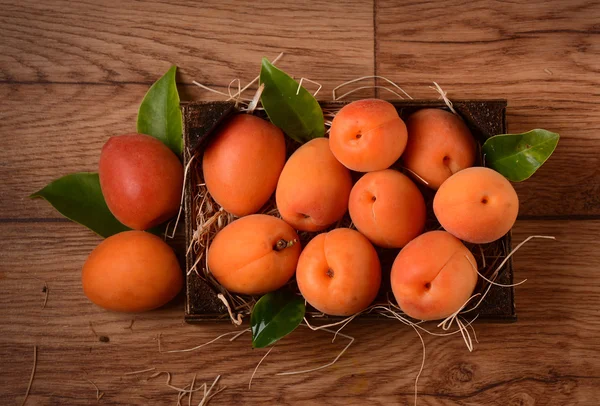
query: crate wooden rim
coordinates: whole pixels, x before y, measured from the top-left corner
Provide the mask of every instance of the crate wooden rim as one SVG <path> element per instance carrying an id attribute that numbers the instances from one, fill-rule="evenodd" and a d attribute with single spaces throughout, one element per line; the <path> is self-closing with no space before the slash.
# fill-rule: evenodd
<path id="1" fill-rule="evenodd" d="M 183 118 L 184 152 L 184 165 L 188 164 L 191 155 L 189 151 L 202 146 L 210 140 L 211 130 L 230 113 L 235 111 L 234 102 L 193 101 L 181 103 Z M 231 322 L 227 310 L 223 304 L 216 296 L 216 292 L 209 284 L 194 273 L 188 273 L 195 261 L 194 252 L 186 254 L 186 288 L 185 321 L 190 322 L 221 321 Z M 464 119 L 480 143 L 483 137 L 488 138 L 493 135 L 507 133 L 506 116 L 506 99 L 486 99 L 484 100 L 453 100 L 453 107 Z M 514 288 L 503 288 L 492 286 L 489 297 L 502 298 L 502 311 L 487 313 L 481 312 L 479 319 L 497 322 L 516 322 L 516 312 L 514 302 Z M 193 176 L 188 176 L 185 186 L 185 226 L 186 248 L 192 240 L 195 223 L 192 212 L 193 196 L 191 192 L 193 188 Z M 391 102 L 402 115 L 423 108 L 447 108 L 443 100 L 401 100 Z M 513 268 L 512 259 L 510 257 L 499 276 L 498 282 L 504 284 L 513 284 Z M 338 109 L 349 103 L 348 101 L 324 101 L 319 103 L 325 109 Z M 509 232 L 504 238 L 505 246 L 510 248 L 511 236 Z M 336 321 L 337 317 L 328 317 L 327 321 Z M 380 318 L 373 314 L 369 319 Z M 199 113 L 204 115 L 199 117 Z M 356 319 L 364 318 L 360 316 Z"/>

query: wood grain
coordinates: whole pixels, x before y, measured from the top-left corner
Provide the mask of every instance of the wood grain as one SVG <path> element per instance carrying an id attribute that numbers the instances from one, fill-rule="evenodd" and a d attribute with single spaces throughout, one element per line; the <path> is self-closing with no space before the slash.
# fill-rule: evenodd
<path id="1" fill-rule="evenodd" d="M 133 131 L 137 107 L 149 85 L 172 64 L 180 66 L 178 80 L 183 99 L 219 98 L 190 84 L 195 79 L 224 91 L 234 77 L 248 83 L 258 73 L 259 59 L 287 52 L 278 65 L 298 76 L 308 76 L 324 84 L 321 97 L 328 100 L 332 88 L 345 80 L 375 73 L 390 77 L 419 99 L 437 97 L 427 86 L 436 79 L 453 98 L 508 98 L 508 121 L 511 132 L 541 127 L 562 133 L 556 154 L 536 175 L 518 188 L 524 217 L 543 216 L 543 220 L 518 221 L 514 235 L 515 244 L 532 234 L 554 234 L 559 241 L 532 241 L 515 256 L 515 278 L 529 278 L 516 292 L 518 323 L 508 325 L 476 324 L 480 344 L 469 354 L 460 338 L 426 336 L 427 360 L 419 384 L 419 405 L 595 405 L 600 395 L 600 326 L 598 277 L 600 220 L 559 220 L 555 217 L 592 219 L 600 216 L 599 132 L 600 4 L 592 0 L 531 2 L 479 0 L 447 3 L 442 1 L 306 2 L 162 1 L 0 1 L 0 8 L 0 194 L 0 392 L 0 404 L 21 404 L 32 367 L 34 345 L 38 346 L 38 365 L 28 404 L 43 405 L 159 405 L 176 403 L 176 393 L 164 385 L 164 377 L 146 382 L 147 375 L 124 376 L 128 372 L 152 367 L 173 373 L 173 384 L 186 386 L 197 372 L 198 382 L 211 382 L 218 373 L 227 389 L 210 404 L 326 404 L 412 404 L 414 379 L 421 361 L 421 345 L 414 331 L 396 323 L 354 322 L 344 330 L 357 340 L 334 367 L 307 375 L 276 377 L 274 373 L 313 367 L 331 361 L 346 344 L 341 337 L 332 344 L 330 334 L 300 329 L 280 342 L 259 369 L 250 390 L 247 381 L 266 350 L 251 350 L 248 334 L 233 342 L 222 340 L 195 353 L 158 353 L 156 336 L 161 333 L 165 349 L 179 349 L 201 344 L 235 328 L 227 324 L 186 325 L 183 321 L 183 301 L 181 297 L 163 309 L 138 315 L 108 313 L 87 302 L 80 288 L 80 268 L 100 239 L 81 227 L 61 219 L 45 201 L 30 201 L 25 197 L 55 178 L 72 171 L 95 170 L 100 147 L 110 135 Z M 50 287 L 47 305 L 42 310 L 44 282 Z M 95 389 L 88 379 L 97 384 L 105 396 L 97 403 Z"/>
<path id="2" fill-rule="evenodd" d="M 544 128 L 561 133 L 562 138 L 554 155 L 531 179 L 516 186 L 523 205 L 522 214 L 526 216 L 597 216 L 600 212 L 600 164 L 598 152 L 600 123 L 600 24 L 600 3 L 593 1 L 496 2 L 484 0 L 452 2 L 451 7 L 444 1 L 404 2 L 377 0 L 376 5 L 376 72 L 402 85 L 414 98 L 438 97 L 428 86 L 434 81 L 438 82 L 451 98 L 506 98 L 508 102 L 508 124 L 510 132 L 520 132 L 535 128 Z M 556 196 L 567 197 L 557 201 Z M 450 10 L 452 18 L 446 18 Z"/>
<path id="3" fill-rule="evenodd" d="M 247 386 L 251 373 L 266 351 L 250 349 L 248 334 L 231 343 L 225 339 L 197 352 L 168 354 L 158 352 L 156 336 L 161 333 L 164 350 L 188 348 L 205 342 L 235 328 L 227 323 L 187 325 L 183 322 L 183 309 L 180 301 L 160 310 L 137 315 L 106 312 L 89 303 L 80 290 L 80 268 L 89 252 L 100 239 L 76 225 L 68 223 L 1 224 L 0 259 L 0 365 L 12 365 L 0 370 L 0 404 L 13 404 L 23 397 L 32 363 L 33 346 L 38 345 L 38 367 L 31 394 L 31 405 L 95 404 L 95 389 L 86 379 L 93 380 L 105 394 L 102 404 L 174 404 L 177 394 L 163 385 L 164 377 L 145 382 L 148 373 L 137 376 L 123 376 L 128 372 L 150 368 L 172 372 L 175 385 L 187 385 L 197 372 L 199 382 L 210 381 L 222 373 L 222 383 L 229 387 L 210 404 L 251 404 L 262 403 L 288 405 L 313 403 L 337 405 L 367 402 L 371 404 L 412 403 L 414 377 L 420 364 L 421 345 L 413 330 L 397 323 L 354 322 L 343 331 L 356 338 L 356 342 L 337 364 L 327 370 L 305 375 L 278 377 L 274 373 L 313 367 L 329 362 L 346 344 L 342 337 L 332 344 L 328 333 L 300 329 L 279 343 L 258 370 L 251 390 Z M 427 360 L 419 386 L 420 404 L 500 405 L 505 404 L 593 404 L 600 381 L 598 366 L 600 323 L 597 304 L 600 300 L 600 288 L 593 282 L 597 277 L 600 221 L 520 221 L 515 228 L 514 241 L 518 243 L 531 234 L 555 235 L 557 241 L 533 241 L 515 255 L 516 279 L 527 278 L 528 282 L 517 289 L 518 324 L 475 324 L 479 342 L 473 354 L 468 352 L 459 336 L 445 337 L 426 336 Z M 50 292 L 46 308 L 41 310 L 43 281 L 47 282 Z M 109 337 L 109 343 L 101 343 L 89 327 L 91 322 L 96 334 Z"/>
<path id="4" fill-rule="evenodd" d="M 210 1 L 148 1 L 114 0 L 98 2 L 86 1 L 76 2 L 55 0 L 41 1 L 12 1 L 0 9 L 0 35 L 3 39 L 0 49 L 2 65 L 0 79 L 6 82 L 44 82 L 109 84 L 139 82 L 150 85 L 173 64 L 180 66 L 181 80 L 186 83 L 196 80 L 208 84 L 227 85 L 234 77 L 249 82 L 258 74 L 261 57 L 275 58 L 280 52 L 287 52 L 281 66 L 293 67 L 294 74 L 341 82 L 358 76 L 371 74 L 373 67 L 373 6 L 371 2 L 351 1 L 338 3 L 321 0 L 308 3 L 289 1 L 266 2 Z"/>

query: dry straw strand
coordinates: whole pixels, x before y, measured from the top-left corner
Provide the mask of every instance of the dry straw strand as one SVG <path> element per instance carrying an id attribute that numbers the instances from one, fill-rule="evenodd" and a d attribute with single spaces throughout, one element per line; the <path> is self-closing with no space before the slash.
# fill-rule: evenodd
<path id="1" fill-rule="evenodd" d="M 248 386 L 248 389 L 251 389 L 251 385 L 254 377 L 259 367 L 262 363 L 264 360 L 270 353 L 274 348 L 274 346 L 270 348 L 261 359 L 256 366 L 250 378 Z"/>
<path id="2" fill-rule="evenodd" d="M 395 91 L 387 87 L 374 85 L 368 86 L 363 86 L 348 92 L 339 97 L 336 95 L 336 91 L 344 87 L 357 82 L 367 79 L 380 79 L 385 81 L 393 86 L 406 96 L 409 99 L 414 99 L 399 86 L 396 83 L 385 77 L 376 75 L 370 75 L 357 78 L 343 83 L 334 88 L 332 92 L 333 100 L 334 101 L 340 100 L 346 96 L 359 90 L 370 88 L 379 88 L 384 89 L 394 94 L 401 99 L 405 98 L 399 94 Z"/>
<path id="3" fill-rule="evenodd" d="M 264 91 L 265 85 L 263 82 L 258 88 L 254 96 L 248 106 L 245 113 L 252 114 L 257 107 L 258 104 L 263 91 Z"/>
<path id="4" fill-rule="evenodd" d="M 35 374 L 37 363 L 37 346 L 34 346 L 33 353 L 33 364 L 29 382 L 26 391 L 24 398 L 22 402 L 21 406 L 25 405 L 25 404 L 27 400 L 31 389 Z"/>
<path id="5" fill-rule="evenodd" d="M 254 79 L 241 89 L 240 94 L 247 90 L 247 89 L 259 80 L 260 76 L 261 75 L 259 75 L 254 78 Z M 274 65 L 282 58 L 284 54 L 282 51 L 275 59 L 271 61 L 271 64 Z M 233 98 L 231 97 L 226 100 L 227 102 Z"/>
<path id="6" fill-rule="evenodd" d="M 188 385 L 187 385 L 183 388 L 177 387 L 171 384 L 171 382 L 172 376 L 170 372 L 164 371 L 159 371 L 147 378 L 147 381 L 151 379 L 153 379 L 163 374 L 167 374 L 167 379 L 165 383 L 166 386 L 180 393 L 182 392 L 186 394 L 196 392 L 202 390 L 202 387 L 197 388 L 192 390 L 193 389 L 186 389 L 190 386 Z"/>
<path id="7" fill-rule="evenodd" d="M 243 332 L 234 331 L 222 334 L 211 340 L 203 344 L 190 348 L 175 350 L 163 351 L 161 347 L 161 341 L 160 334 L 158 339 L 159 349 L 159 353 L 175 353 L 190 352 L 195 351 L 199 349 L 215 342 L 222 338 L 233 334 L 235 339 L 248 330 L 241 331 Z M 234 340 L 229 340 L 232 341 Z"/>
<path id="8" fill-rule="evenodd" d="M 403 169 L 407 171 L 426 185 L 429 185 L 429 183 L 415 172 L 410 169 L 406 167 L 403 167 Z"/>
<path id="9" fill-rule="evenodd" d="M 414 400 L 415 406 L 417 405 L 418 395 L 418 381 L 424 369 L 425 362 L 426 356 L 426 348 L 424 340 L 422 336 L 418 330 L 415 326 L 416 325 L 412 325 L 412 327 L 417 334 L 419 338 L 422 345 L 422 360 L 419 371 L 418 372 L 415 379 L 414 390 Z"/>
<path id="10" fill-rule="evenodd" d="M 347 350 L 352 344 L 355 340 L 355 338 L 345 334 L 339 332 L 339 335 L 350 340 L 349 342 L 333 361 L 324 365 L 314 368 L 306 370 L 293 371 L 287 372 L 282 372 L 275 375 L 279 376 L 290 375 L 294 375 L 308 373 L 324 369 L 331 366 L 335 364 Z M 328 332 L 332 334 L 336 334 L 336 332 L 328 329 L 323 328 L 322 330 Z M 307 325 L 301 324 L 307 327 Z"/>
<path id="11" fill-rule="evenodd" d="M 175 235 L 180 219 L 182 211 L 183 211 L 185 194 L 185 187 L 183 187 L 182 190 L 180 202 L 179 209 L 173 229 L 172 233 L 169 238 L 173 239 Z M 193 155 L 188 162 L 185 168 L 184 172 L 183 185 L 185 185 L 190 167 L 195 158 L 196 155 Z M 167 229 L 168 231 L 168 224 Z"/>
<path id="12" fill-rule="evenodd" d="M 205 393 L 205 395 L 198 405 L 199 406 L 205 406 L 209 402 L 212 397 L 224 389 L 224 388 L 218 391 L 212 396 L 210 396 L 210 394 L 212 390 L 215 385 L 219 380 L 221 376 L 222 375 L 218 375 L 213 382 L 209 389 Z"/>
<path id="13" fill-rule="evenodd" d="M 515 287 L 520 285 L 526 282 L 528 280 L 526 279 L 525 279 L 520 282 L 513 284 L 501 284 L 493 281 L 487 278 L 482 274 L 480 273 L 475 264 L 471 261 L 469 257 L 465 255 L 465 257 L 468 261 L 476 273 L 483 279 L 487 282 L 493 285 L 501 287 Z"/>
<path id="14" fill-rule="evenodd" d="M 223 294 L 219 293 L 217 296 L 224 304 L 226 307 L 231 320 L 234 325 L 238 326 L 242 324 L 242 315 L 238 313 L 236 319 L 233 314 L 230 306 L 227 300 Z"/>
<path id="15" fill-rule="evenodd" d="M 322 88 L 322 86 L 321 84 L 317 82 L 304 77 L 302 77 L 299 82 L 298 87 L 296 93 L 296 95 L 299 95 L 300 90 L 302 86 L 303 81 L 305 81 L 309 82 L 318 86 L 318 89 L 313 93 L 313 97 L 316 97 L 319 92 Z"/>
<path id="16" fill-rule="evenodd" d="M 193 84 L 205 90 L 227 97 L 228 96 L 226 93 L 213 89 L 198 82 L 194 80 L 195 81 L 192 81 Z"/>
<path id="17" fill-rule="evenodd" d="M 93 385 L 96 391 L 96 400 L 98 401 L 101 399 L 104 394 L 102 391 L 101 393 L 98 387 L 94 382 L 89 379 L 86 379 L 87 381 Z"/>
<path id="18" fill-rule="evenodd" d="M 192 382 L 190 387 L 190 391 L 191 391 L 189 395 L 188 402 L 188 406 L 191 406 L 191 402 L 192 402 L 194 386 L 196 379 L 196 372 L 193 377 Z"/>
<path id="19" fill-rule="evenodd" d="M 502 268 L 513 255 L 524 245 L 531 240 L 535 238 L 546 239 L 550 239 L 555 240 L 554 236 L 533 235 L 528 237 L 520 243 L 511 251 L 507 255 L 493 273 L 491 279 L 493 280 L 499 273 Z M 463 312 L 466 313 L 474 310 L 479 307 L 479 306 L 483 301 L 487 295 L 492 286 L 490 283 L 475 306 Z"/>
<path id="20" fill-rule="evenodd" d="M 451 110 L 452 113 L 460 117 L 456 111 L 453 107 L 453 103 L 451 102 L 447 96 L 447 92 L 446 92 L 442 89 L 438 83 L 434 82 L 432 83 L 436 86 L 435 87 L 431 86 L 428 87 L 434 90 L 440 94 L 440 98 L 442 98 L 447 107 Z"/>

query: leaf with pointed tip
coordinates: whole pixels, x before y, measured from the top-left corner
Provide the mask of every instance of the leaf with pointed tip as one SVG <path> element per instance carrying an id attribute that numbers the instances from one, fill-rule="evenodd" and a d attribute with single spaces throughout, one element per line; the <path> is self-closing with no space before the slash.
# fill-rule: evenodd
<path id="1" fill-rule="evenodd" d="M 305 314 L 305 307 L 304 300 L 293 292 L 284 289 L 266 294 L 259 299 L 253 308 L 251 316 L 252 346 L 255 348 L 262 348 L 272 344 L 290 333 L 297 328 L 303 319 Z"/>
<path id="2" fill-rule="evenodd" d="M 171 149 L 176 155 L 181 156 L 183 150 L 182 115 L 180 107 L 180 101 L 175 80 L 176 74 L 176 66 L 172 66 L 167 73 L 152 85 L 145 96 L 139 108 L 137 120 L 137 132 L 155 137 L 161 141 Z"/>
<path id="3" fill-rule="evenodd" d="M 109 210 L 102 193 L 98 174 L 85 172 L 66 175 L 52 182 L 38 192 L 32 194 L 29 198 L 44 198 L 64 216 L 87 227 L 102 237 L 107 237 L 130 229 L 118 221 Z"/>
<path id="4" fill-rule="evenodd" d="M 278 127 L 291 138 L 301 143 L 309 141 L 314 138 L 323 137 L 325 133 L 323 112 L 317 100 L 303 87 L 296 81 L 284 72 L 273 65 L 264 57 L 260 73 L 260 83 L 266 85 L 261 95 L 261 102 L 271 122 Z"/>
<path id="5" fill-rule="evenodd" d="M 542 129 L 535 129 L 533 130 L 519 134 L 507 134 L 497 135 L 490 138 L 485 142 L 482 148 L 485 159 L 485 165 L 490 168 L 495 170 L 512 182 L 520 182 L 527 179 L 534 174 L 553 153 L 559 141 L 559 134 Z"/>

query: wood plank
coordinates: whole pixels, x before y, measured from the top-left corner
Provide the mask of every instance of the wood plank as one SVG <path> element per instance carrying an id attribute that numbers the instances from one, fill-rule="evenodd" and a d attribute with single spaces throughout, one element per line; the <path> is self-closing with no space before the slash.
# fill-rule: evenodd
<path id="1" fill-rule="evenodd" d="M 180 66 L 181 82 L 190 83 L 193 79 L 208 84 L 226 85 L 236 77 L 248 82 L 258 73 L 262 56 L 273 58 L 283 51 L 287 53 L 280 65 L 292 69 L 294 74 L 315 77 L 330 84 L 342 82 L 358 76 L 373 74 L 373 2 L 351 1 L 341 3 L 322 0 L 308 3 L 284 0 L 269 4 L 213 0 L 200 3 L 187 0 L 172 2 L 155 1 L 147 2 L 113 0 L 100 2 L 55 0 L 40 2 L 35 0 L 21 1 L 12 0 L 4 3 L 0 13 L 0 37 L 4 38 L 0 46 L 0 80 L 7 82 L 122 83 L 141 82 L 150 84 L 166 71 L 172 63 Z"/>
<path id="2" fill-rule="evenodd" d="M 62 175 L 79 171 L 96 171 L 100 148 L 109 136 L 134 131 L 138 104 L 147 90 L 147 85 L 92 86 L 48 84 L 44 85 L 0 85 L 0 109 L 2 116 L 0 127 L 3 136 L 3 147 L 0 152 L 0 218 L 21 220 L 31 218 L 54 219 L 60 216 L 43 200 L 28 200 L 27 196 Z M 596 115 L 591 106 L 581 113 L 574 114 L 568 106 L 561 110 L 537 108 L 532 104 L 510 114 L 509 121 L 512 130 L 522 130 L 535 126 L 535 121 L 544 122 L 545 127 L 561 132 L 563 137 L 555 154 L 531 179 L 517 186 L 521 202 L 521 214 L 527 216 L 569 216 L 573 215 L 600 216 L 600 114 L 597 123 L 590 125 L 589 117 Z M 557 195 L 569 197 L 566 199 L 556 199 Z M 565 116 L 570 114 L 572 121 L 565 120 Z"/>
<path id="3" fill-rule="evenodd" d="M 0 331 L 0 365 L 11 365 L 0 369 L 0 404 L 21 402 L 31 370 L 34 344 L 38 346 L 38 363 L 29 403 L 86 405 L 96 403 L 96 390 L 86 379 L 92 380 L 106 394 L 101 401 L 111 404 L 171 404 L 176 401 L 176 393 L 164 386 L 164 377 L 146 382 L 149 373 L 129 377 L 123 374 L 151 367 L 173 373 L 173 384 L 180 386 L 190 383 L 195 372 L 199 382 L 211 382 L 218 373 L 227 389 L 214 399 L 214 404 L 344 404 L 412 404 L 414 378 L 421 362 L 421 345 L 413 330 L 394 322 L 353 322 L 343 331 L 357 339 L 344 356 L 331 368 L 310 374 L 284 377 L 273 375 L 279 372 L 309 368 L 329 362 L 346 345 L 342 337 L 332 344 L 328 333 L 300 329 L 280 342 L 258 370 L 250 390 L 247 385 L 254 368 L 266 351 L 250 349 L 248 334 L 231 343 L 225 339 L 197 352 L 168 354 L 157 352 L 156 334 L 161 333 L 165 350 L 188 348 L 235 329 L 229 324 L 186 325 L 183 321 L 183 305 L 179 301 L 157 311 L 134 315 L 106 312 L 87 302 L 80 289 L 80 269 L 87 255 L 100 240 L 74 223 L 0 224 Z M 475 323 L 479 341 L 473 354 L 468 352 L 459 336 L 443 337 L 425 336 L 427 355 L 425 368 L 419 382 L 420 402 L 433 405 L 512 404 L 591 404 L 599 397 L 600 317 L 596 308 L 600 298 L 598 267 L 600 221 L 518 221 L 514 234 L 515 244 L 532 234 L 554 235 L 558 241 L 533 241 L 515 255 L 516 279 L 528 278 L 528 282 L 516 289 L 519 321 L 511 325 Z M 46 308 L 41 310 L 43 280 L 51 290 Z M 109 337 L 109 343 L 100 342 L 89 326 L 91 322 L 97 334 Z"/>
<path id="4" fill-rule="evenodd" d="M 438 97 L 428 86 L 436 80 L 452 98 L 506 98 L 508 102 L 508 124 L 510 132 L 520 132 L 535 128 L 544 128 L 561 133 L 562 137 L 554 156 L 529 180 L 516 186 L 522 205 L 521 215 L 529 216 L 544 216 L 597 215 L 600 208 L 600 163 L 596 147 L 600 138 L 600 110 L 598 89 L 600 85 L 600 39 L 597 22 L 600 15 L 600 3 L 591 0 L 499 3 L 489 0 L 453 2 L 451 7 L 452 19 L 448 19 L 448 4 L 439 0 L 403 3 L 401 8 L 395 1 L 377 0 L 376 5 L 376 72 L 398 83 L 415 98 Z"/>

